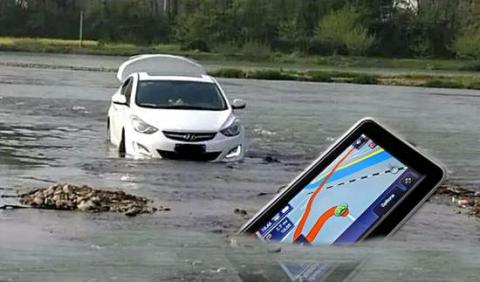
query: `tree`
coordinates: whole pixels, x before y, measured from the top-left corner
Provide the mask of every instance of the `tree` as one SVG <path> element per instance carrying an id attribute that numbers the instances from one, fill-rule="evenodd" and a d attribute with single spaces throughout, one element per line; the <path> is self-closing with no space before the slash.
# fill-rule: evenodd
<path id="1" fill-rule="evenodd" d="M 300 5 L 297 16 L 297 22 L 296 24 L 298 28 L 298 32 L 300 36 L 307 37 L 314 35 L 315 28 L 318 22 L 319 18 L 319 5 L 318 1 L 314 0 L 300 0 Z"/>
<path id="2" fill-rule="evenodd" d="M 162 42 L 180 43 L 186 48 L 209 50 L 219 45 L 252 51 L 256 48 L 288 52 L 298 50 L 310 53 L 327 54 L 336 53 L 393 56 L 424 56 L 443 57 L 464 54 L 467 46 L 472 46 L 476 33 L 480 28 L 480 0 L 417 0 L 418 7 L 409 8 L 403 2 L 411 0 L 198 0 L 0 0 L 0 35 L 43 37 L 77 38 L 80 11 L 85 11 L 84 34 L 86 38 L 104 41 L 117 41 L 147 44 Z M 336 33 L 321 26 L 329 26 L 341 32 Z M 342 17 L 337 19 L 332 14 Z M 167 9 L 163 11 L 164 3 Z"/>
<path id="3" fill-rule="evenodd" d="M 418 10 L 415 21 L 413 24 L 414 32 L 412 40 L 413 43 L 412 48 L 418 52 L 418 49 L 431 56 L 448 56 L 452 54 L 451 50 L 449 49 L 455 37 L 455 34 L 460 30 L 460 17 L 458 7 L 461 0 L 418 0 Z M 419 55 L 426 55 L 424 54 L 416 54 Z"/>
<path id="4" fill-rule="evenodd" d="M 457 56 L 463 58 L 467 58 L 480 59 L 480 29 L 473 29 L 464 32 L 458 36 L 455 40 L 453 44 L 453 48 Z"/>
<path id="5" fill-rule="evenodd" d="M 363 55 L 372 44 L 374 40 L 373 36 L 368 35 L 368 30 L 361 23 L 362 14 L 352 7 L 346 7 L 336 11 L 335 11 L 324 17 L 319 22 L 315 34 L 317 39 L 325 44 L 330 45 L 334 53 L 342 52 L 342 50 L 347 50 L 348 54 L 353 55 Z"/>

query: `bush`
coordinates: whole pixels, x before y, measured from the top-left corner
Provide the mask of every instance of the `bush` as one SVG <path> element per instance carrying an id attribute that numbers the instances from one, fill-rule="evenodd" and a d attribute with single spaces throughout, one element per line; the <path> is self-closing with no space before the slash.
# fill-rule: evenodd
<path id="1" fill-rule="evenodd" d="M 240 69 L 228 68 L 223 68 L 210 72 L 210 74 L 217 77 L 232 78 L 245 78 L 245 74 L 246 75 L 244 71 Z"/>
<path id="2" fill-rule="evenodd" d="M 439 79 L 435 78 L 426 82 L 424 86 L 428 87 L 441 88 L 464 88 L 464 86 L 461 82 L 457 81 L 443 79 Z"/>
<path id="3" fill-rule="evenodd" d="M 350 55 L 364 55 L 366 52 L 372 45 L 374 41 L 374 37 L 368 35 L 368 32 L 366 28 L 359 27 L 354 29 L 350 32 L 344 34 L 343 42 Z"/>
<path id="4" fill-rule="evenodd" d="M 374 42 L 374 37 L 368 35 L 368 30 L 360 22 L 361 14 L 353 8 L 346 7 L 336 11 L 335 11 L 325 16 L 321 19 L 315 32 L 315 38 L 319 41 L 331 46 L 332 54 L 337 54 L 344 47 L 350 55 L 363 55 Z"/>
<path id="5" fill-rule="evenodd" d="M 354 77 L 351 82 L 353 83 L 362 84 L 378 84 L 379 82 L 378 77 L 374 75 L 365 74 L 361 74 Z"/>
<path id="6" fill-rule="evenodd" d="M 241 53 L 249 59 L 265 60 L 270 58 L 271 56 L 271 46 L 265 43 L 253 41 L 248 41 L 242 46 Z"/>
<path id="7" fill-rule="evenodd" d="M 194 50 L 206 52 L 209 52 L 210 50 L 208 43 L 203 40 L 199 39 L 195 39 L 195 40 L 188 41 L 183 43 L 181 46 L 181 50 Z"/>
<path id="8" fill-rule="evenodd" d="M 306 74 L 310 77 L 311 82 L 312 81 L 319 82 L 332 82 L 332 76 L 330 72 L 320 71 L 311 71 Z"/>
<path id="9" fill-rule="evenodd" d="M 413 53 L 416 57 L 423 58 L 431 57 L 433 53 L 433 48 L 431 43 L 428 39 L 428 38 L 421 37 L 416 40 L 412 43 L 411 49 Z"/>
<path id="10" fill-rule="evenodd" d="M 220 43 L 213 46 L 212 49 L 213 52 L 221 54 L 228 56 L 232 56 L 237 55 L 240 51 L 240 49 L 237 43 L 231 42 L 227 42 L 225 43 Z"/>
<path id="11" fill-rule="evenodd" d="M 473 31 L 469 31 L 464 33 L 456 38 L 454 42 L 453 47 L 458 57 L 469 58 L 473 58 L 480 59 L 480 30 L 475 30 Z"/>
<path id="12" fill-rule="evenodd" d="M 480 61 L 476 61 L 476 62 L 471 63 L 460 68 L 459 70 L 466 71 L 480 71 Z"/>
<path id="13" fill-rule="evenodd" d="M 473 80 L 469 82 L 465 85 L 466 88 L 471 89 L 475 89 L 479 90 L 480 88 L 480 80 Z"/>
<path id="14" fill-rule="evenodd" d="M 290 73 L 286 73 L 281 70 L 255 70 L 248 72 L 246 77 L 249 78 L 257 79 L 274 80 L 298 80 L 298 77 L 295 75 Z"/>
<path id="15" fill-rule="evenodd" d="M 189 17 L 185 16 L 180 18 L 175 28 L 175 39 L 179 41 L 183 50 L 195 50 L 204 51 L 208 52 L 210 49 L 208 45 L 208 41 L 209 35 L 208 31 L 209 21 L 207 17 L 199 14 L 195 14 Z"/>

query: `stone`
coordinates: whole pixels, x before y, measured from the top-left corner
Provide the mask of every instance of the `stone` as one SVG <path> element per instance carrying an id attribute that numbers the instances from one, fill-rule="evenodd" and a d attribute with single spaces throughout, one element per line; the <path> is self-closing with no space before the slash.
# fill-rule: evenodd
<path id="1" fill-rule="evenodd" d="M 90 201 L 93 201 L 91 202 L 97 204 L 100 203 L 101 200 L 100 199 L 98 196 L 94 196 L 90 198 Z"/>
<path id="2" fill-rule="evenodd" d="M 132 217 L 137 215 L 141 213 L 142 211 L 143 210 L 139 207 L 135 206 L 131 207 L 125 212 L 126 217 L 127 216 Z"/>
<path id="3" fill-rule="evenodd" d="M 97 205 L 96 203 L 91 200 L 87 200 L 86 203 L 86 204 L 90 210 L 94 209 Z"/>
<path id="4" fill-rule="evenodd" d="M 61 200 L 57 200 L 56 202 L 55 200 L 55 205 L 57 209 L 62 209 L 63 207 L 63 201 Z"/>
<path id="5" fill-rule="evenodd" d="M 59 194 L 54 194 L 54 196 L 52 198 L 53 201 L 56 202 L 61 200 L 61 198 Z"/>
<path id="6" fill-rule="evenodd" d="M 242 209 L 236 208 L 234 211 L 235 214 L 240 214 L 238 215 L 246 216 L 248 214 L 246 210 Z"/>
<path id="7" fill-rule="evenodd" d="M 52 204 L 54 203 L 52 198 L 45 197 L 44 202 L 44 204 L 43 205 L 47 207 L 50 206 L 54 205 Z"/>
<path id="8" fill-rule="evenodd" d="M 71 194 L 73 191 L 72 187 L 71 187 L 68 185 L 64 185 L 62 189 L 63 193 L 67 194 Z"/>
<path id="9" fill-rule="evenodd" d="M 33 200 L 33 204 L 37 206 L 41 206 L 44 202 L 44 198 L 42 197 L 34 197 Z"/>
<path id="10" fill-rule="evenodd" d="M 67 200 L 63 203 L 65 203 L 65 208 L 69 209 L 73 209 L 75 208 L 75 204 L 71 201 L 69 200 Z"/>
<path id="11" fill-rule="evenodd" d="M 461 206 L 462 207 L 473 206 L 474 204 L 474 202 L 469 200 L 470 199 L 460 199 L 457 201 L 457 205 Z"/>
<path id="12" fill-rule="evenodd" d="M 87 201 L 81 201 L 78 205 L 77 203 L 77 208 L 82 211 L 88 211 L 90 207 L 89 206 L 88 204 L 87 206 Z"/>
<path id="13" fill-rule="evenodd" d="M 44 194 L 45 196 L 49 196 L 53 194 L 55 191 L 55 186 L 51 186 L 45 190 Z"/>
<path id="14" fill-rule="evenodd" d="M 276 157 L 272 156 L 268 155 L 270 156 L 266 156 L 263 158 L 264 162 L 269 163 L 278 163 L 280 162 Z"/>

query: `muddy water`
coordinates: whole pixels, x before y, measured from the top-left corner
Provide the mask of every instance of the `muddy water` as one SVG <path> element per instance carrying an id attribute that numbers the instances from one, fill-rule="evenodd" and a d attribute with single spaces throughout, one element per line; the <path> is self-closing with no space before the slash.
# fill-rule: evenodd
<path id="1" fill-rule="evenodd" d="M 338 136 L 359 118 L 366 116 L 376 117 L 448 165 L 452 179 L 467 183 L 478 183 L 480 168 L 480 93 L 476 91 L 334 84 L 233 80 L 220 80 L 230 98 L 245 98 L 249 108 L 238 113 L 247 126 L 249 149 L 246 161 L 235 164 L 225 164 L 119 159 L 105 141 L 106 115 L 110 96 L 117 86 L 113 73 L 5 66 L 0 66 L 0 194 L 6 195 L 55 182 L 70 182 L 108 188 L 119 188 L 134 194 L 151 198 L 162 205 L 171 207 L 173 211 L 130 219 L 121 215 L 76 213 L 29 210 L 0 211 L 0 280 L 54 279 L 59 280 L 120 279 L 167 280 L 183 278 L 187 280 L 238 280 L 235 268 L 226 257 L 230 255 L 224 238 L 238 229 L 246 220 L 233 212 L 235 208 L 245 209 L 251 215 L 270 199 L 271 195 L 258 196 L 262 192 L 273 193 L 297 174 Z M 377 279 L 442 280 L 467 280 L 479 273 L 474 263 L 479 261 L 480 221 L 457 213 L 455 209 L 438 200 L 431 200 L 387 244 L 379 247 L 361 246 L 355 249 L 323 249 L 309 253 L 309 260 L 324 260 L 328 257 L 338 260 L 349 260 L 352 252 L 362 254 L 374 253 L 375 259 L 364 262 L 354 278 L 361 280 Z M 122 59 L 109 57 L 0 53 L 0 62 L 114 68 Z M 290 247 L 282 254 L 262 253 L 262 245 L 242 253 L 242 257 L 264 263 L 285 255 L 289 260 L 302 254 L 306 250 Z M 266 162 L 268 156 L 279 162 Z"/>

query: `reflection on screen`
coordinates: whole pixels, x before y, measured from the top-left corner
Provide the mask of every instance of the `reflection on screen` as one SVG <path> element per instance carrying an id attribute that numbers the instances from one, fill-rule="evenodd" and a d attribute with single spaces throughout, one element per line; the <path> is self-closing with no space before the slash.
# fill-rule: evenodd
<path id="1" fill-rule="evenodd" d="M 353 243 L 359 240 L 361 236 L 392 208 L 405 193 L 421 180 L 421 175 L 403 164 L 363 134 L 293 198 L 274 216 L 255 233 L 261 238 L 267 240 L 317 245 L 334 244 L 340 243 L 345 244 Z"/>

